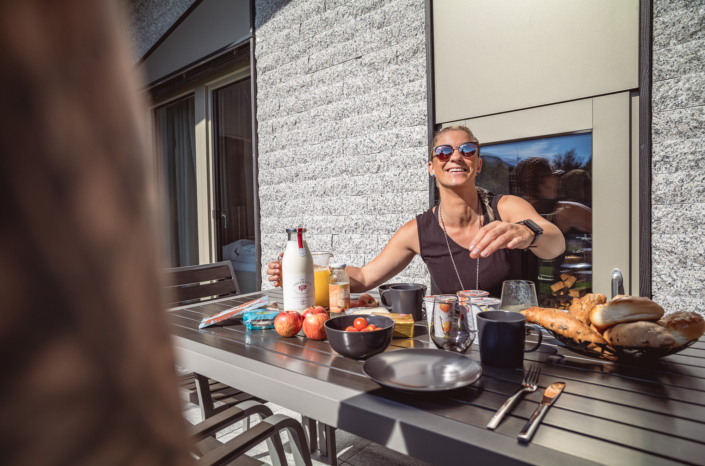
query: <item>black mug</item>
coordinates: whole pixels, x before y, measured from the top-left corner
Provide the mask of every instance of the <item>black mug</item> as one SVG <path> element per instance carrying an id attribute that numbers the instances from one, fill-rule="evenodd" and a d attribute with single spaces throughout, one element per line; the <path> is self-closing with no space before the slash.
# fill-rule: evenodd
<path id="1" fill-rule="evenodd" d="M 381 290 L 380 297 L 380 301 L 381 305 L 391 312 L 399 314 L 411 314 L 416 322 L 423 319 L 422 307 L 423 303 L 423 299 L 426 294 L 427 286 L 416 284 L 396 284 L 387 289 Z"/>
<path id="2" fill-rule="evenodd" d="M 542 340 L 542 333 L 538 326 L 526 323 L 526 317 L 518 312 L 498 310 L 500 311 L 487 311 L 477 313 L 477 321 L 481 360 L 483 364 L 494 367 L 513 368 L 523 366 L 524 353 L 535 351 L 540 347 Z M 537 343 L 532 349 L 524 350 L 525 344 L 526 326 L 537 331 L 539 339 Z"/>

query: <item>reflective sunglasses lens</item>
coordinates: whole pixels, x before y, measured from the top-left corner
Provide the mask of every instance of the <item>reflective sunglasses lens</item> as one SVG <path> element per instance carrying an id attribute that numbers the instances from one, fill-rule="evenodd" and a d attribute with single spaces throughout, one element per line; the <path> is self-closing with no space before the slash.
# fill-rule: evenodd
<path id="1" fill-rule="evenodd" d="M 459 148 L 459 153 L 465 158 L 469 158 L 475 156 L 477 153 L 477 145 L 474 143 L 463 143 Z"/>
<path id="2" fill-rule="evenodd" d="M 436 147 L 434 155 L 440 159 L 442 161 L 446 161 L 451 157 L 453 153 L 453 149 L 452 147 L 447 145 L 442 145 L 444 146 L 440 146 Z"/>

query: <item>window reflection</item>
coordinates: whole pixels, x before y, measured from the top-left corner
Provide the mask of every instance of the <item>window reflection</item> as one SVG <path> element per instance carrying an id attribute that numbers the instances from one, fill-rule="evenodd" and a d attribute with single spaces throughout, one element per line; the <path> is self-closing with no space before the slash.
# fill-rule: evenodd
<path id="1" fill-rule="evenodd" d="M 542 307 L 567 308 L 573 297 L 580 297 L 592 290 L 592 136 L 588 133 L 484 146 L 480 149 L 483 162 L 482 173 L 477 180 L 477 185 L 499 194 L 512 194 L 523 198 L 532 204 L 539 214 L 560 228 L 566 239 L 566 252 L 553 260 L 544 260 L 528 253 L 524 254 L 523 271 L 525 276 L 536 283 L 539 296 L 539 303 Z"/>

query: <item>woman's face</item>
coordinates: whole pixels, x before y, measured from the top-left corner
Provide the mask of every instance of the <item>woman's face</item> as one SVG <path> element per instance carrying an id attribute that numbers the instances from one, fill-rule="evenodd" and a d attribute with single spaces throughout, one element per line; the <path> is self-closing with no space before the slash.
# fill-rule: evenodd
<path id="1" fill-rule="evenodd" d="M 557 196 L 558 187 L 559 183 L 559 179 L 557 175 L 552 175 L 545 177 L 539 186 L 539 194 L 540 198 L 545 199 L 555 199 Z"/>
<path id="2" fill-rule="evenodd" d="M 434 157 L 428 164 L 429 173 L 437 179 L 439 184 L 445 187 L 458 187 L 469 183 L 473 183 L 478 171 L 481 167 L 482 161 L 478 156 L 468 159 L 463 158 L 456 149 L 449 160 L 442 163 L 438 157 Z M 449 145 L 456 148 L 466 142 L 478 142 L 463 131 L 449 131 L 439 136 L 436 146 L 443 145 Z"/>

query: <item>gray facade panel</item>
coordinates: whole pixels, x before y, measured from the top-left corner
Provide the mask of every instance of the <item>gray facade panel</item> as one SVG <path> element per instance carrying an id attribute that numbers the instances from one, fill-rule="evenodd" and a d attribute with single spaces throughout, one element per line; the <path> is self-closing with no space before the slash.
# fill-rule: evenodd
<path id="1" fill-rule="evenodd" d="M 704 313 L 705 251 L 702 245 L 703 227 L 705 216 L 705 164 L 703 154 L 705 147 L 705 56 L 703 52 L 705 36 L 705 1 L 660 0 L 654 2 L 653 45 L 653 114 L 652 131 L 653 139 L 652 190 L 653 298 L 669 311 L 682 310 L 694 310 Z"/>
<path id="2" fill-rule="evenodd" d="M 425 6 L 423 0 L 369 0 L 349 2 L 325 0 L 256 0 L 255 33 L 256 42 L 260 205 L 263 267 L 286 245 L 285 228 L 300 224 L 307 227 L 311 248 L 334 251 L 336 259 L 361 267 L 377 255 L 400 226 L 428 208 L 426 77 L 425 35 Z M 392 281 L 429 282 L 428 272 L 418 257 Z M 270 286 L 263 275 L 263 288 Z"/>

